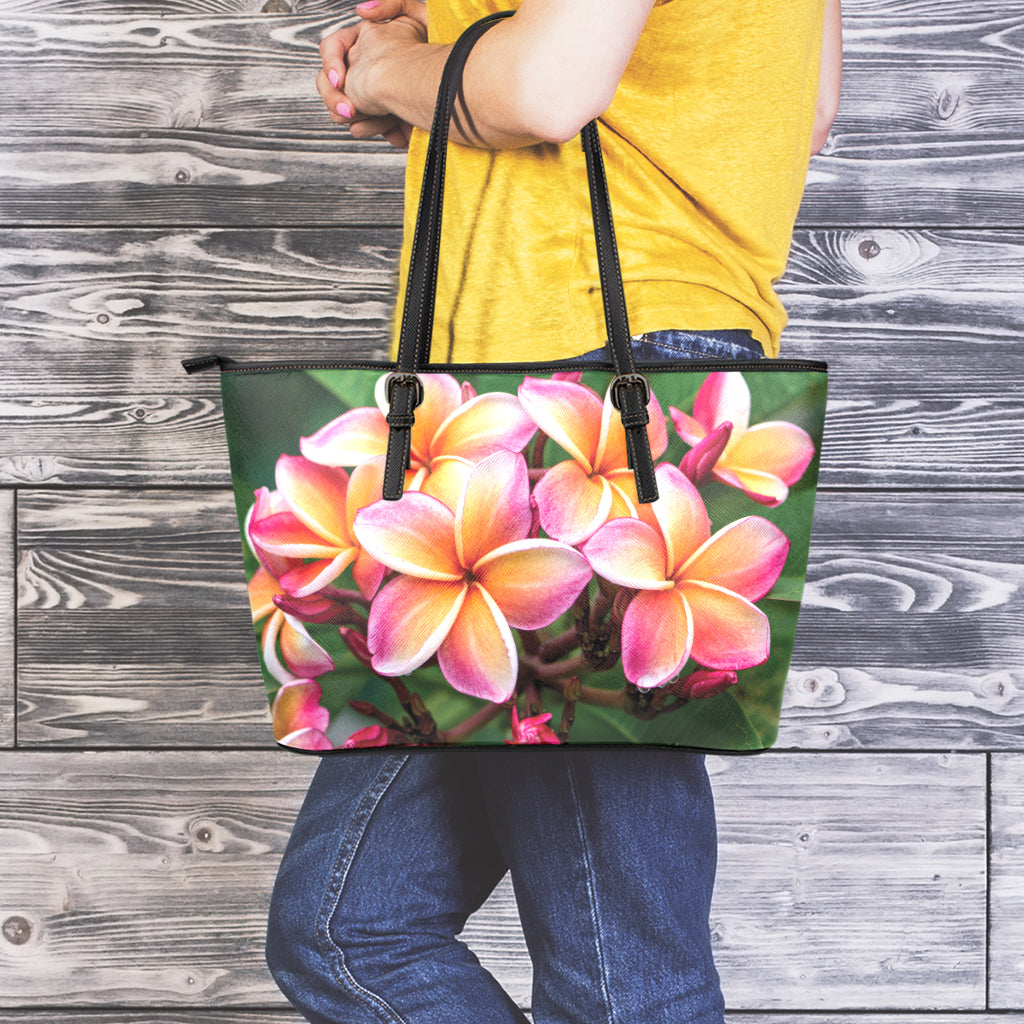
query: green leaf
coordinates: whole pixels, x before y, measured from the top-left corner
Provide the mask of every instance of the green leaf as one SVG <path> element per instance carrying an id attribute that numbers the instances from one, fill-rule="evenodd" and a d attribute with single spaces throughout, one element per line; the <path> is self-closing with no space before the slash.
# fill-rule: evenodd
<path id="1" fill-rule="evenodd" d="M 685 708 L 661 715 L 646 724 L 639 742 L 665 744 L 715 750 L 761 750 L 764 744 L 760 735 L 732 693 L 727 691 L 712 698 L 691 701 Z"/>

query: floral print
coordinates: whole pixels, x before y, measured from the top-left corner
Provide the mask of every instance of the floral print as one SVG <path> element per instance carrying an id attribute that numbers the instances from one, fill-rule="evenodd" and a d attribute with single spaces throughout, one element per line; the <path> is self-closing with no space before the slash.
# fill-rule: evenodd
<path id="1" fill-rule="evenodd" d="M 720 746 L 755 747 L 771 742 L 760 705 L 778 707 L 795 620 L 793 575 L 802 585 L 803 565 L 790 566 L 794 536 L 805 559 L 809 512 L 806 497 L 798 521 L 779 509 L 795 489 L 813 502 L 814 480 L 807 478 L 820 436 L 820 421 L 805 426 L 769 415 L 752 424 L 752 393 L 741 371 L 705 373 L 688 412 L 650 400 L 648 433 L 661 497 L 649 505 L 639 504 L 621 424 L 608 394 L 589 385 L 609 375 L 575 370 L 488 380 L 490 390 L 448 373 L 424 373 L 424 400 L 416 411 L 404 493 L 399 501 L 380 500 L 388 435 L 384 375 L 373 386 L 374 404 L 347 407 L 305 436 L 292 435 L 293 450 L 276 456 L 271 481 L 236 488 L 250 560 L 249 590 L 278 742 L 301 750 L 473 743 L 670 742 L 661 724 L 718 730 Z M 790 385 L 776 407 L 810 407 Z M 704 724 L 698 709 L 715 704 L 717 725 Z M 248 464 L 234 463 L 238 479 L 250 478 Z"/>
<path id="2" fill-rule="evenodd" d="M 726 484 L 737 487 L 755 501 L 768 506 L 776 506 L 786 499 L 789 487 L 802 477 L 815 453 L 814 443 L 806 431 L 791 422 L 772 421 L 749 426 L 751 397 L 749 388 L 741 374 L 734 372 L 716 372 L 708 375 L 697 395 L 692 416 L 672 407 L 669 411 L 678 434 L 701 454 L 709 444 L 718 452 L 707 471 Z"/>

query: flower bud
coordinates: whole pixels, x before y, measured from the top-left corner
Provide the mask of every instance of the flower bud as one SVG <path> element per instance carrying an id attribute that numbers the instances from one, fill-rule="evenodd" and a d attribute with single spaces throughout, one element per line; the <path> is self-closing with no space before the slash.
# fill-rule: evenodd
<path id="1" fill-rule="evenodd" d="M 351 627 L 342 627 L 338 630 L 343 641 L 350 651 L 363 666 L 372 669 L 371 658 L 366 636 Z"/>
<path id="2" fill-rule="evenodd" d="M 691 449 L 680 463 L 680 469 L 696 486 L 710 475 L 726 447 L 731 436 L 733 424 L 729 422 L 724 422 L 713 430 Z"/>
<path id="3" fill-rule="evenodd" d="M 343 749 L 369 748 L 399 745 L 404 745 L 406 739 L 401 733 L 380 725 L 370 725 L 358 730 L 349 736 L 343 743 Z"/>
<path id="4" fill-rule="evenodd" d="M 275 605 L 286 613 L 292 615 L 300 621 L 320 624 L 343 620 L 346 613 L 344 606 L 321 595 L 312 595 L 308 597 L 296 597 L 285 594 L 277 594 L 273 599 Z"/>
<path id="5" fill-rule="evenodd" d="M 582 370 L 577 371 L 557 371 L 552 374 L 551 379 L 554 380 L 565 381 L 578 384 L 582 384 Z"/>
<path id="6" fill-rule="evenodd" d="M 507 745 L 552 744 L 559 745 L 560 741 L 555 733 L 548 724 L 552 717 L 551 713 L 546 713 L 519 720 L 517 709 L 513 706 L 511 710 L 511 719 L 512 739 L 504 741 Z"/>
<path id="7" fill-rule="evenodd" d="M 737 683 L 738 677 L 736 671 L 726 670 L 720 670 L 698 669 L 684 678 L 677 681 L 671 685 L 670 690 L 675 696 L 685 699 L 705 699 L 718 695 Z"/>

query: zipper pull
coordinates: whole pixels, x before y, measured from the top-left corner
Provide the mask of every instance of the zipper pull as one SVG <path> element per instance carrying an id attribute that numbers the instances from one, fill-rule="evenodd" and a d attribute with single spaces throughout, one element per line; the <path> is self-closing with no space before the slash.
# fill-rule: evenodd
<path id="1" fill-rule="evenodd" d="M 207 355 L 182 359 L 181 364 L 188 375 L 206 370 L 216 368 L 222 368 L 228 362 L 223 358 L 214 354 Z"/>

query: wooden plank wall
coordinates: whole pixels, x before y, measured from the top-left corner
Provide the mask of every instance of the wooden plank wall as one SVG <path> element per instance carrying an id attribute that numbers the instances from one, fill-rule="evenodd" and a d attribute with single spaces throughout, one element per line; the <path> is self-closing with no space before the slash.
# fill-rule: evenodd
<path id="1" fill-rule="evenodd" d="M 319 31 L 351 9 L 350 0 L 183 0 L 4 0 L 0 7 L 0 774 L 0 1024 L 179 1024 L 296 1021 L 262 963 L 262 924 L 275 868 L 314 761 L 273 750 L 251 651 L 214 375 L 185 380 L 178 360 L 208 350 L 249 357 L 379 351 L 389 308 L 398 237 L 402 157 L 384 146 L 351 142 L 323 118 L 311 86 Z M 784 288 L 792 319 L 787 354 L 829 359 L 834 377 L 808 590 L 779 749 L 756 759 L 710 759 L 721 819 L 721 865 L 713 924 L 731 1016 L 754 1024 L 822 1021 L 1024 1021 L 1024 88 L 1024 11 L 994 0 L 845 0 L 846 70 L 842 109 L 825 153 L 815 158 Z M 470 941 L 527 1007 L 529 971 L 506 887 L 470 924 Z"/>

